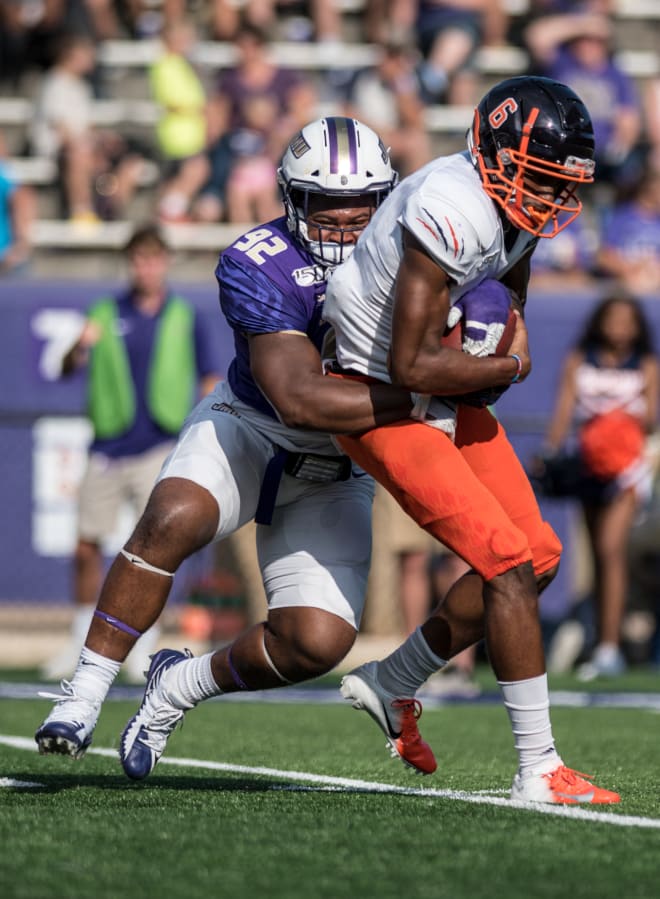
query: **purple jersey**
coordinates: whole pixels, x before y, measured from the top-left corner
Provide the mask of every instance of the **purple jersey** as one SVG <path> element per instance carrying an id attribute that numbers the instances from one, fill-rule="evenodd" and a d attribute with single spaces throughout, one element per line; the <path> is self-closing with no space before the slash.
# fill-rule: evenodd
<path id="1" fill-rule="evenodd" d="M 277 415 L 255 383 L 251 373 L 247 335 L 294 331 L 306 334 L 320 352 L 327 325 L 322 321 L 323 303 L 325 296 L 327 269 L 317 263 L 292 237 L 284 216 L 246 233 L 221 254 L 216 270 L 221 308 L 233 331 L 236 355 L 229 368 L 228 379 L 231 389 L 239 399 L 261 412 L 277 420 Z"/>

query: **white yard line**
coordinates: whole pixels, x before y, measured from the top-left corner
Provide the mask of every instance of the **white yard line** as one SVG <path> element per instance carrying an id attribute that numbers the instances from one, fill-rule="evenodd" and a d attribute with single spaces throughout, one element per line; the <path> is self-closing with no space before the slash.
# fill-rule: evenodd
<path id="1" fill-rule="evenodd" d="M 12 788 L 23 789 L 42 788 L 46 785 L 42 783 L 16 780 L 12 778 L 0 777 L 0 788 Z"/>
<path id="2" fill-rule="evenodd" d="M 509 809 L 517 809 L 581 821 L 603 823 L 621 827 L 635 827 L 660 830 L 660 819 L 648 818 L 619 814 L 615 812 L 602 812 L 580 807 L 518 802 L 504 797 L 477 792 L 471 793 L 460 791 L 402 786 L 363 780 L 257 766 L 247 766 L 188 758 L 163 757 L 158 766 L 167 765 L 273 778 L 314 785 L 322 790 L 373 793 L 444 799 L 470 803 L 497 806 Z M 36 743 L 30 739 L 0 734 L 0 743 L 18 749 L 37 751 Z M 106 748 L 90 748 L 87 753 L 117 759 L 117 750 Z"/>

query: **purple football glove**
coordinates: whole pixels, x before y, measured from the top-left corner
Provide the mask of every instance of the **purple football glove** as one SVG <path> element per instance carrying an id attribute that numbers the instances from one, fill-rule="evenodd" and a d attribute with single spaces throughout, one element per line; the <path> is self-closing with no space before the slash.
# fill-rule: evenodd
<path id="1" fill-rule="evenodd" d="M 495 353 L 508 319 L 511 305 L 511 295 L 508 288 L 500 282 L 492 279 L 486 279 L 475 287 L 463 294 L 450 309 L 447 323 L 449 328 L 453 327 L 463 318 L 464 322 L 462 347 L 464 352 L 477 356 L 486 356 Z"/>

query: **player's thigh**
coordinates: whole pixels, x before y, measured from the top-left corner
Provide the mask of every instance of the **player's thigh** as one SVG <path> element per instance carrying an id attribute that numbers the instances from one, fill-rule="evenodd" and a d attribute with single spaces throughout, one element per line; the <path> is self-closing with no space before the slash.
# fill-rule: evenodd
<path id="1" fill-rule="evenodd" d="M 267 465 L 274 452 L 272 444 L 243 419 L 212 397 L 208 397 L 200 403 L 188 420 L 175 447 L 164 463 L 158 478 L 159 482 L 167 478 L 181 478 L 189 480 L 206 489 L 215 499 L 219 507 L 219 522 L 215 540 L 225 537 L 249 521 L 254 517 Z"/>
<path id="2" fill-rule="evenodd" d="M 114 461 L 98 453 L 91 453 L 88 459 L 86 469 L 79 489 L 77 515 L 77 529 L 79 538 L 91 543 L 100 543 L 112 533 L 117 523 L 122 499 L 122 478 L 120 469 Z"/>
<path id="3" fill-rule="evenodd" d="M 271 525 L 257 528 L 257 547 L 269 608 L 304 607 L 320 609 L 340 617 L 357 630 L 363 610 L 371 549 L 371 512 L 373 496 L 373 483 L 369 477 L 352 478 L 347 481 L 315 485 L 284 476 Z"/>
<path id="4" fill-rule="evenodd" d="M 528 477 L 503 428 L 488 409 L 476 409 L 466 406 L 460 406 L 457 424 L 456 445 L 473 472 L 498 501 L 509 517 L 526 536 L 531 549 L 535 572 L 539 574 L 547 571 L 559 562 L 562 547 L 559 539 L 549 524 L 543 520 L 538 503 Z"/>
<path id="5" fill-rule="evenodd" d="M 477 476 L 459 450 L 444 432 L 420 423 L 406 421 L 369 431 L 358 437 L 338 437 L 339 442 L 348 454 L 391 492 L 404 509 L 418 524 L 459 555 L 487 580 L 532 559 L 526 537 L 511 520 L 496 498 Z"/>

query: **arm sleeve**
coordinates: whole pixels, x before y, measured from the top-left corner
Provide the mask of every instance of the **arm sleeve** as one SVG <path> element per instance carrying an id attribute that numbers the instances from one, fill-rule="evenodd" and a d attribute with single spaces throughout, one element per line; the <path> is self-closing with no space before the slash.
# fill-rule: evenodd
<path id="1" fill-rule="evenodd" d="M 265 334 L 283 331 L 297 331 L 307 333 L 309 318 L 306 310 L 293 284 L 287 292 L 261 270 L 238 262 L 228 255 L 223 254 L 216 270 L 221 308 L 230 326 L 235 330 L 245 334 Z"/>

